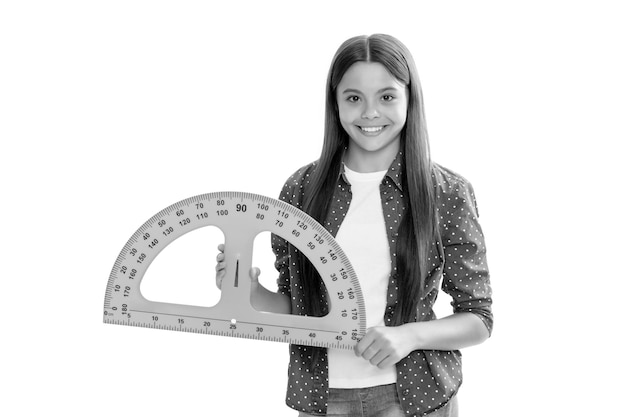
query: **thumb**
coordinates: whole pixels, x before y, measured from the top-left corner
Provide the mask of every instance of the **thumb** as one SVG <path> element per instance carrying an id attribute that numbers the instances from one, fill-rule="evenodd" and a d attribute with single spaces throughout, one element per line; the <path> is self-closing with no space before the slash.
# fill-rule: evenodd
<path id="1" fill-rule="evenodd" d="M 258 279 L 261 272 L 259 268 L 255 267 L 252 267 L 250 271 L 250 277 L 253 283 L 254 282 L 258 282 Z"/>

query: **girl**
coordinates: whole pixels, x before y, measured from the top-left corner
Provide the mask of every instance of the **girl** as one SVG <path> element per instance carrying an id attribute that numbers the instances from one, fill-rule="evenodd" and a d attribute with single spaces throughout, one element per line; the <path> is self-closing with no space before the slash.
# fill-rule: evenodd
<path id="1" fill-rule="evenodd" d="M 492 327 L 491 292 L 483 237 L 479 223 L 472 186 L 460 175 L 431 162 L 420 84 L 412 57 L 404 45 L 390 35 L 379 35 L 353 37 L 341 45 L 333 59 L 327 80 L 325 136 L 321 157 L 293 174 L 284 185 L 280 198 L 310 214 L 333 234 L 351 261 L 359 279 L 365 299 L 368 331 L 352 352 L 295 345 L 291 345 L 288 388 L 286 402 L 303 416 L 318 415 L 367 416 L 456 416 L 457 412 L 455 395 L 462 381 L 460 348 L 481 343 L 490 336 Z M 253 305 L 260 310 L 305 315 L 324 315 L 328 308 L 322 280 L 304 256 L 280 237 L 272 236 L 272 244 L 279 273 L 277 294 L 258 285 L 258 268 L 252 269 Z M 437 320 L 432 309 L 440 287 L 452 297 L 453 315 Z M 225 266 L 220 252 L 217 267 L 217 283 L 219 288 Z"/>

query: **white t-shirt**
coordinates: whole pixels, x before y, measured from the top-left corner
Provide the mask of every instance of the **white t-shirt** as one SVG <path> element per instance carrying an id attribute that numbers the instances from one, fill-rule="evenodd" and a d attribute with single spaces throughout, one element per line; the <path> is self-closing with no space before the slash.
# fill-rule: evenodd
<path id="1" fill-rule="evenodd" d="M 348 257 L 358 277 L 365 301 L 367 328 L 384 325 L 384 315 L 387 298 L 387 290 L 391 268 L 391 262 L 379 188 L 382 179 L 387 171 L 368 173 L 358 173 L 345 167 L 346 176 L 351 185 L 352 199 L 347 213 L 336 236 L 336 240 Z M 381 370 L 361 357 L 356 357 L 354 351 L 328 349 L 329 365 L 329 385 L 333 388 L 360 388 L 395 383 L 397 379 L 395 365 Z"/>

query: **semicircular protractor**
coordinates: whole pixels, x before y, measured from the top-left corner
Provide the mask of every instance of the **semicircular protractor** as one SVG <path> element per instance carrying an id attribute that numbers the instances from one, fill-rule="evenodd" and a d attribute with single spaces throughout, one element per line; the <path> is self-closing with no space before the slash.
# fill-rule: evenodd
<path id="1" fill-rule="evenodd" d="M 351 350 L 366 333 L 365 305 L 357 277 L 347 257 L 330 233 L 315 220 L 297 208 L 279 200 L 255 194 L 240 192 L 216 192 L 188 198 L 162 210 L 147 221 L 134 233 L 120 253 L 111 272 L 107 285 L 104 306 L 104 323 L 264 340 Z M 224 234 L 226 273 L 221 288 L 221 298 L 216 305 L 209 307 L 150 301 L 141 294 L 140 284 L 150 264 L 165 247 L 181 236 L 204 226 L 217 226 Z M 283 238 L 305 255 L 320 274 L 326 288 L 330 312 L 322 317 L 279 314 L 257 311 L 250 303 L 250 272 L 255 237 L 262 232 L 270 232 Z"/>

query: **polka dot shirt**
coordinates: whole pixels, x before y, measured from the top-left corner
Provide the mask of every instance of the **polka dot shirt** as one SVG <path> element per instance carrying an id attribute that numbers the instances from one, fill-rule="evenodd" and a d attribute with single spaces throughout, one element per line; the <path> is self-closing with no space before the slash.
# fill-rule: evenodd
<path id="1" fill-rule="evenodd" d="M 491 291 L 484 238 L 479 224 L 475 198 L 471 184 L 461 176 L 434 163 L 432 173 L 437 195 L 437 207 L 440 237 L 432 246 L 428 260 L 431 268 L 427 277 L 425 294 L 416 312 L 415 321 L 435 320 L 433 308 L 440 287 L 450 295 L 454 312 L 471 312 L 481 318 L 490 334 L 493 326 Z M 461 355 L 459 351 L 419 351 L 413 352 L 396 364 L 398 397 L 407 416 L 422 416 L 442 407 L 455 395 L 462 382 Z M 329 391 L 327 349 L 308 346 L 290 345 L 290 358 L 286 404 L 294 409 L 316 415 L 325 415 Z M 385 322 L 390 325 L 397 302 L 399 288 L 395 276 L 396 267 L 395 248 L 399 225 L 405 210 L 405 197 L 401 186 L 402 153 L 399 153 L 381 182 L 380 191 L 391 254 L 392 268 L 388 289 Z M 300 281 L 301 275 L 296 263 L 297 249 L 280 237 L 272 235 L 272 244 L 279 273 L 278 283 L 279 291 L 291 298 L 293 314 L 305 314 Z M 342 171 L 337 183 L 329 213 L 324 226 L 335 237 L 348 210 L 351 200 L 350 185 Z M 303 195 L 317 166 L 315 162 L 300 169 L 287 180 L 280 195 L 280 199 L 302 209 Z"/>

